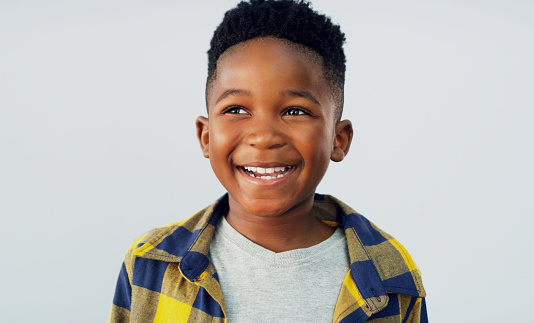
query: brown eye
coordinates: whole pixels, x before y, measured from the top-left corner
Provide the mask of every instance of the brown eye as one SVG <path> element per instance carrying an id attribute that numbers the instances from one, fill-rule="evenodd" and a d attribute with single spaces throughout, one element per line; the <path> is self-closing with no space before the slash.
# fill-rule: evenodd
<path id="1" fill-rule="evenodd" d="M 230 107 L 225 110 L 224 113 L 237 114 L 244 114 L 248 113 L 241 107 L 235 106 L 231 107 Z"/>
<path id="2" fill-rule="evenodd" d="M 288 115 L 293 116 L 304 115 L 309 114 L 306 111 L 300 108 L 297 108 L 293 107 L 286 110 L 285 114 Z"/>

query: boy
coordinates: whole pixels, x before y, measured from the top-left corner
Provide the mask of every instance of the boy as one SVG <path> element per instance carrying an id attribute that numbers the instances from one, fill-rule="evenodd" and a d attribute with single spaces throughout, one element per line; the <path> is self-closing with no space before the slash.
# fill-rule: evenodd
<path id="1" fill-rule="evenodd" d="M 136 240 L 126 255 L 119 278 L 109 322 L 390 322 L 426 322 L 425 294 L 417 268 L 406 251 L 398 242 L 341 202 L 330 196 L 315 194 L 316 188 L 325 173 L 330 160 L 341 162 L 349 149 L 352 137 L 351 121 L 341 119 L 345 65 L 343 49 L 344 35 L 328 18 L 315 12 L 305 2 L 250 0 L 229 11 L 215 32 L 208 53 L 209 58 L 206 91 L 208 118 L 200 117 L 196 120 L 197 133 L 204 157 L 209 158 L 213 171 L 228 192 L 215 203 L 184 221 L 155 229 Z"/>

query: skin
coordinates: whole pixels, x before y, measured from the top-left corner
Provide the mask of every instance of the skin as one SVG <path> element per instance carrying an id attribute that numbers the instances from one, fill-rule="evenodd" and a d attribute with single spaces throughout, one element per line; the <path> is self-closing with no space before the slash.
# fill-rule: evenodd
<path id="1" fill-rule="evenodd" d="M 342 161 L 349 149 L 353 133 L 351 122 L 347 120 L 336 122 L 333 95 L 323 76 L 323 68 L 318 54 L 306 55 L 278 38 L 264 37 L 237 44 L 226 51 L 218 60 L 216 77 L 209 86 L 207 98 L 209 118 L 199 117 L 196 122 L 197 134 L 204 156 L 209 159 L 214 173 L 229 193 L 229 212 L 226 219 L 235 229 L 250 240 L 271 251 L 278 252 L 313 246 L 327 239 L 335 230 L 315 218 L 312 210 L 314 193 L 327 169 L 330 160 L 337 162 Z M 269 167 L 291 167 L 284 177 L 267 180 L 249 176 L 242 166 Z"/>

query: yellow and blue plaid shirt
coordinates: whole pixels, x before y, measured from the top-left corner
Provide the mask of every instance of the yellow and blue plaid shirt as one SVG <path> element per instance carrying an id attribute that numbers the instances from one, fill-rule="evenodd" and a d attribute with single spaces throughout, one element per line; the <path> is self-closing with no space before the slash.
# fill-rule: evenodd
<path id="1" fill-rule="evenodd" d="M 225 322 L 225 304 L 217 273 L 208 256 L 211 241 L 220 218 L 228 212 L 227 194 L 212 205 L 181 222 L 154 229 L 133 242 L 125 257 L 119 276 L 109 321 L 113 323 L 132 322 L 140 323 L 155 322 Z M 343 203 L 331 196 L 315 194 L 314 213 L 325 223 L 334 227 L 343 227 L 346 235 L 351 265 L 343 283 L 333 315 L 333 322 L 356 322 L 373 321 L 383 323 L 428 322 L 425 303 L 425 293 L 421 279 L 420 272 L 408 253 L 399 242 Z"/>

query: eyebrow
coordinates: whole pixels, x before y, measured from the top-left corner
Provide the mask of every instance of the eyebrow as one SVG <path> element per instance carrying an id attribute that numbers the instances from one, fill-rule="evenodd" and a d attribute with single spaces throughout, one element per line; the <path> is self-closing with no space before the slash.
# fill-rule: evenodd
<path id="1" fill-rule="evenodd" d="M 305 98 L 319 105 L 321 104 L 318 101 L 309 91 L 303 90 L 284 90 L 279 93 L 283 96 L 290 97 L 294 97 Z M 232 89 L 224 92 L 218 97 L 215 103 L 217 103 L 229 96 L 250 96 L 251 92 L 247 90 L 241 89 Z"/>
<path id="2" fill-rule="evenodd" d="M 215 103 L 217 103 L 229 96 L 249 96 L 251 95 L 250 91 L 241 89 L 232 89 L 224 92 L 218 97 Z"/>
<path id="3" fill-rule="evenodd" d="M 308 91 L 304 90 L 285 90 L 280 92 L 283 96 L 296 97 L 305 98 L 319 105 L 321 105 L 320 104 L 316 98 Z"/>

